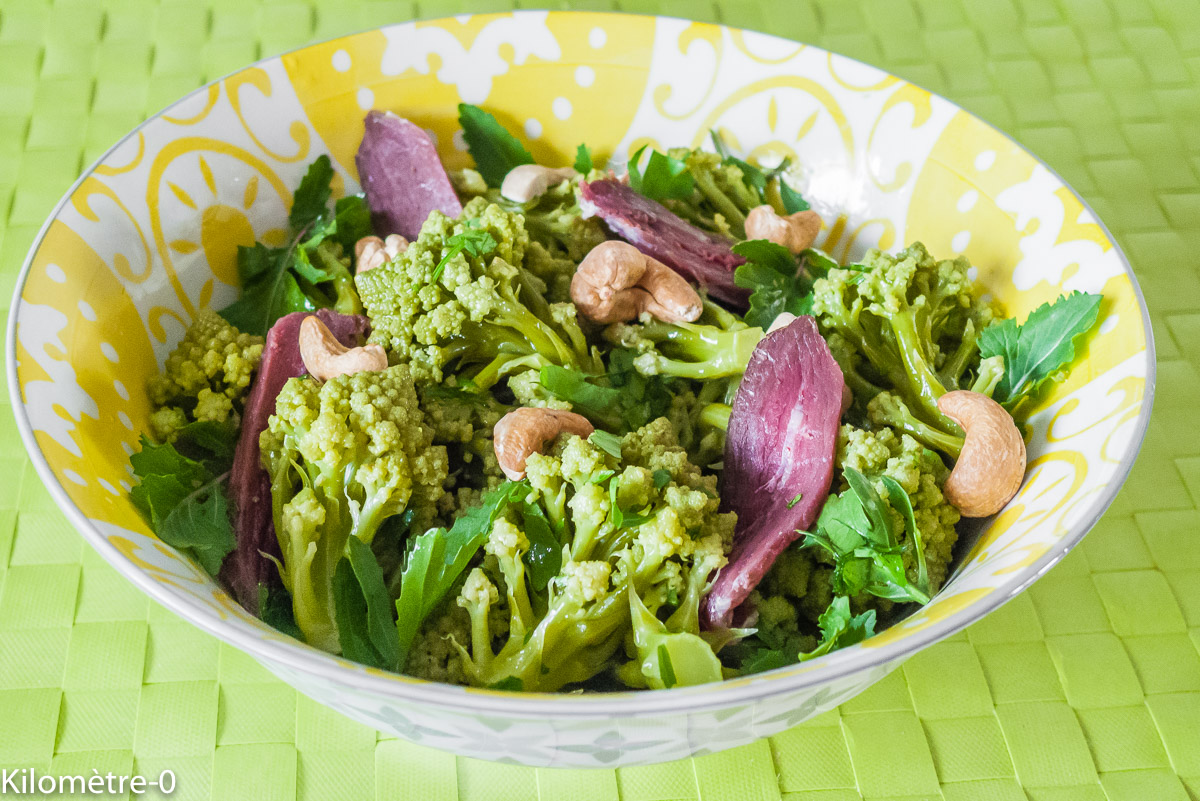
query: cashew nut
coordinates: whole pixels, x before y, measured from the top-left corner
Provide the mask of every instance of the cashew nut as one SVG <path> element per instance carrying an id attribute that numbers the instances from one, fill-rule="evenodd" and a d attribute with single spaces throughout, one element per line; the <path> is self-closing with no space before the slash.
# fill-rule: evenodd
<path id="1" fill-rule="evenodd" d="M 575 176 L 576 172 L 572 167 L 552 168 L 534 164 L 526 164 L 515 167 L 506 174 L 500 189 L 501 195 L 511 201 L 524 204 L 545 193 L 550 187 Z"/>
<path id="2" fill-rule="evenodd" d="M 985 517 L 997 513 L 1016 494 L 1022 482 L 1026 467 L 1026 452 L 1024 440 L 1012 418 L 1001 405 L 981 393 L 964 390 L 947 392 L 938 399 L 937 405 L 940 411 L 960 425 L 965 430 L 965 441 L 959 457 L 943 488 L 946 499 L 966 517 Z"/>
<path id="3" fill-rule="evenodd" d="M 563 433 L 575 434 L 581 437 L 588 437 L 595 429 L 582 415 L 558 409 L 521 407 L 505 415 L 495 426 L 493 432 L 495 453 L 500 466 L 507 477 L 514 481 L 524 478 L 527 458 L 534 453 L 541 453 L 545 446 Z"/>
<path id="4" fill-rule="evenodd" d="M 356 275 L 380 266 L 399 255 L 408 247 L 409 243 L 404 237 L 398 234 L 391 234 L 384 240 L 376 236 L 369 236 L 359 239 L 355 247 Z"/>
<path id="5" fill-rule="evenodd" d="M 644 254 L 631 244 L 611 239 L 591 249 L 579 266 L 571 281 L 570 294 L 579 311 L 587 318 L 599 323 L 609 323 L 636 319 L 643 311 L 665 322 L 695 321 L 704 309 L 700 297 L 684 278 L 664 264 Z"/>
<path id="6" fill-rule="evenodd" d="M 326 381 L 336 376 L 366 371 L 381 371 L 388 367 L 387 357 L 382 347 L 376 344 L 352 348 L 344 347 L 319 318 L 310 315 L 302 321 L 299 333 L 299 350 L 304 365 L 309 374 L 319 381 Z"/>
<path id="7" fill-rule="evenodd" d="M 773 321 L 764 333 L 769 334 L 786 327 L 797 319 L 796 315 L 786 312 L 781 312 Z"/>
<path id="8" fill-rule="evenodd" d="M 747 239 L 765 239 L 785 247 L 794 254 L 798 254 L 802 251 L 812 246 L 821 228 L 821 217 L 813 210 L 804 210 L 785 217 L 781 216 L 769 205 L 762 205 L 751 209 L 746 218 L 745 227 Z"/>

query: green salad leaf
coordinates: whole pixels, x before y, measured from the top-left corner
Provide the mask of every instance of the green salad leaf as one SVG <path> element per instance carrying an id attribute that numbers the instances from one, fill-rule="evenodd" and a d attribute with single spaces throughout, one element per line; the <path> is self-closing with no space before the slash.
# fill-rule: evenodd
<path id="1" fill-rule="evenodd" d="M 577 147 L 575 160 L 573 165 L 575 170 L 585 176 L 594 168 L 593 158 L 589 148 L 586 144 L 582 143 Z"/>
<path id="2" fill-rule="evenodd" d="M 508 481 L 485 494 L 479 504 L 471 508 L 454 522 L 450 529 L 441 528 L 431 529 L 413 539 L 402 567 L 399 596 L 395 603 L 397 617 L 398 666 L 403 669 L 416 634 L 422 622 L 443 599 L 486 540 L 495 521 L 509 506 L 529 492 L 529 483 Z"/>
<path id="3" fill-rule="evenodd" d="M 339 639 L 343 656 L 354 661 L 382 669 L 399 670 L 399 648 L 398 631 L 392 619 L 392 607 L 381 568 L 370 547 L 352 535 L 347 541 L 345 558 L 340 560 L 335 570 L 333 585 Z"/>
<path id="4" fill-rule="evenodd" d="M 534 158 L 525 146 L 496 120 L 492 114 L 472 104 L 460 103 L 458 107 L 459 121 L 468 149 L 476 164 L 476 168 L 489 187 L 499 187 L 510 170 L 521 165 L 535 163 Z"/>
<path id="5" fill-rule="evenodd" d="M 858 615 L 852 615 L 847 596 L 836 596 L 817 620 L 822 635 L 820 641 L 814 650 L 799 655 L 800 661 L 807 661 L 848 646 L 861 642 L 874 634 L 876 619 L 875 609 L 869 609 Z"/>
<path id="6" fill-rule="evenodd" d="M 837 495 L 830 495 L 818 519 L 813 532 L 806 532 L 803 547 L 820 547 L 834 558 L 832 581 L 835 594 L 854 596 L 864 592 L 894 601 L 924 604 L 929 601 L 928 589 L 913 585 L 907 578 L 903 562 L 903 550 L 897 541 L 888 510 L 872 483 L 861 473 L 851 468 L 844 468 L 843 473 L 849 485 L 848 489 Z M 910 534 L 914 547 L 918 547 L 919 535 L 914 525 Z"/>
<path id="7" fill-rule="evenodd" d="M 1055 379 L 1056 375 L 1075 359 L 1075 340 L 1090 330 L 1098 318 L 1102 295 L 1076 292 L 1059 297 L 1055 302 L 1042 305 L 1029 314 L 1025 322 L 1019 325 L 1011 318 L 991 325 L 978 336 L 981 358 L 1000 356 L 1004 357 L 1005 371 L 993 394 L 993 398 L 1011 411 L 1023 400 L 1033 396 L 1046 381 Z"/>
<path id="8" fill-rule="evenodd" d="M 259 583 L 258 588 L 258 603 L 259 615 L 263 621 L 281 633 L 303 641 L 303 635 L 295 621 L 293 609 L 293 602 L 290 593 L 282 586 L 269 586 Z"/>
<path id="9" fill-rule="evenodd" d="M 361 313 L 361 306 L 354 285 L 350 255 L 358 239 L 371 233 L 369 210 L 362 195 L 347 196 L 338 200 L 331 211 L 328 206 L 332 191 L 333 168 L 328 155 L 322 155 L 313 162 L 295 193 L 289 218 L 290 240 L 285 247 L 270 248 L 261 243 L 238 247 L 237 268 L 242 291 L 238 300 L 219 312 L 227 321 L 243 332 L 264 336 L 277 319 L 289 313 L 314 311 L 319 308 L 332 308 L 343 314 Z"/>
<path id="10" fill-rule="evenodd" d="M 767 203 L 767 189 L 771 181 L 776 181 L 779 189 L 780 197 L 785 213 L 790 214 L 810 209 L 809 203 L 782 178 L 790 165 L 790 160 L 785 158 L 780 164 L 773 168 L 765 170 L 732 155 L 719 133 L 713 128 L 710 132 L 710 138 L 717 154 L 721 156 L 724 163 L 736 165 L 741 171 L 747 183 L 754 188 L 762 202 Z"/>
<path id="11" fill-rule="evenodd" d="M 679 199 L 690 197 L 695 189 L 695 180 L 684 161 L 669 156 L 650 148 L 648 158 L 642 159 L 648 148 L 645 144 L 631 156 L 627 165 L 630 187 L 650 200 Z"/>
<path id="12" fill-rule="evenodd" d="M 747 259 L 746 263 L 737 268 L 734 275 L 735 284 L 739 287 L 751 290 L 750 305 L 744 319 L 747 324 L 765 329 L 781 314 L 787 312 L 798 316 L 812 312 L 812 283 L 800 269 L 797 260 L 787 248 L 767 240 L 750 240 L 734 244 L 733 252 Z"/>
<path id="13" fill-rule="evenodd" d="M 465 252 L 470 256 L 477 259 L 492 253 L 496 248 L 498 243 L 489 231 L 478 227 L 478 220 L 472 219 L 467 221 L 466 230 L 452 235 L 445 240 L 443 254 L 433 272 L 431 283 L 438 283 L 447 264 L 460 254 Z"/>
<path id="14" fill-rule="evenodd" d="M 225 558 L 236 546 L 236 539 L 230 519 L 230 507 L 222 484 L 229 473 L 214 476 L 204 463 L 180 453 L 172 444 L 155 444 L 143 435 L 141 439 L 141 450 L 129 458 L 138 482 L 130 491 L 131 500 L 147 519 L 152 529 L 162 541 L 194 559 L 211 575 L 217 575 Z"/>

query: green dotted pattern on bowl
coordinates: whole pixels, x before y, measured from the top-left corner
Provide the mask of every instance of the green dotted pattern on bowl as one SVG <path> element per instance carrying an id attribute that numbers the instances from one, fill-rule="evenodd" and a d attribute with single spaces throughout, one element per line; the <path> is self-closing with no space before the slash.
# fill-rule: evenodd
<path id="1" fill-rule="evenodd" d="M 1198 801 L 1200 791 L 1200 432 L 1195 424 L 1195 398 L 1200 395 L 1200 279 L 1194 255 L 1200 242 L 1200 9 L 1170 0 L 900 0 L 726 0 L 716 1 L 558 3 L 564 6 L 685 16 L 754 28 L 796 38 L 873 63 L 946 96 L 1016 136 L 1083 193 L 1132 258 L 1153 316 L 1159 356 L 1157 408 L 1142 455 L 1115 505 L 1079 548 L 1033 588 L 964 633 L 920 653 L 863 695 L 801 727 L 735 751 L 654 767 L 589 772 L 528 769 L 478 762 L 383 738 L 295 693 L 243 655 L 157 607 L 93 554 L 59 513 L 25 457 L 10 413 L 0 421 L 0 622 L 0 767 L 78 774 L 176 772 L 176 799 L 579 799 L 586 801 L 941 799 L 948 801 Z M 196 86 L 261 57 L 308 42 L 403 19 L 502 9 L 501 3 L 358 0 L 344 2 L 0 0 L 0 293 L 9 294 L 26 250 L 47 213 L 81 169 L 142 118 Z"/>

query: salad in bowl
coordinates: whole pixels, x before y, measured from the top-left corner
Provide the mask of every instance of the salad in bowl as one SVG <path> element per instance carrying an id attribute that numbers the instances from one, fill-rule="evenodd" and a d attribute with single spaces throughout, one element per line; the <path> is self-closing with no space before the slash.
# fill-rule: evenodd
<path id="1" fill-rule="evenodd" d="M 1070 367 L 1077 343 L 1096 323 L 1102 297 L 1076 291 L 1016 321 L 974 281 L 966 258 L 936 258 L 919 242 L 842 265 L 814 246 L 823 221 L 788 180 L 789 160 L 753 164 L 731 153 L 717 130 L 708 148 L 640 148 L 617 173 L 580 144 L 572 167 L 538 165 L 520 141 L 483 108 L 462 103 L 458 117 L 475 166 L 447 173 L 427 132 L 393 112 L 369 111 L 356 160 L 365 193 L 332 200 L 330 160 L 316 159 L 295 192 L 286 242 L 239 247 L 240 298 L 219 311 L 201 311 L 149 387 L 152 429 L 130 461 L 139 482 L 130 494 L 162 541 L 193 555 L 245 608 L 310 645 L 373 667 L 436 681 L 515 691 L 661 689 L 719 681 L 815 658 L 857 642 L 930 600 L 951 572 L 960 520 L 994 515 L 1018 492 L 1026 470 L 1022 409 Z"/>

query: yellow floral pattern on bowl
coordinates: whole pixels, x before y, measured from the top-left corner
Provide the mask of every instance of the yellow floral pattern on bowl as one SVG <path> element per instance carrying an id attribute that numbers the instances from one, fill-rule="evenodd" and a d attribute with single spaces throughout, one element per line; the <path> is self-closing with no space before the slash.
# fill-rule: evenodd
<path id="1" fill-rule="evenodd" d="M 42 475 L 76 526 L 124 574 L 170 608 L 253 655 L 286 681 L 350 716 L 406 738 L 472 756 L 543 765 L 588 766 L 647 763 L 730 747 L 787 728 L 858 693 L 916 650 L 980 617 L 1035 579 L 1082 536 L 1107 505 L 1134 458 L 1145 424 L 1153 363 L 1144 310 L 1127 263 L 1083 202 L 1047 168 L 1002 134 L 939 97 L 871 67 L 801 44 L 749 32 L 671 19 L 583 13 L 523 12 L 399 25 L 327 42 L 262 62 L 185 98 L 123 140 L 71 191 L 32 250 L 14 308 L 8 355 L 19 421 Z M 1000 515 L 968 533 L 969 552 L 955 577 L 929 606 L 868 642 L 802 666 L 700 688 L 598 698 L 512 695 L 435 685 L 352 665 L 285 638 L 245 613 L 199 569 L 157 540 L 129 504 L 127 458 L 148 422 L 144 386 L 199 308 L 224 306 L 236 296 L 236 248 L 243 243 L 282 241 L 293 188 L 311 159 L 328 152 L 337 164 L 336 192 L 358 191 L 353 158 L 366 109 L 388 107 L 429 129 L 448 167 L 470 164 L 456 121 L 457 102 L 483 104 L 523 138 L 540 162 L 567 165 L 581 141 L 616 167 L 640 144 L 702 144 L 711 128 L 752 157 L 794 159 L 796 184 L 826 222 L 819 244 L 841 259 L 922 239 L 936 256 L 966 253 L 989 289 L 1018 318 L 1066 290 L 1104 292 L 1101 324 L 1069 378 L 1046 399 L 1030 422 L 1030 472 L 1020 493 Z"/>

